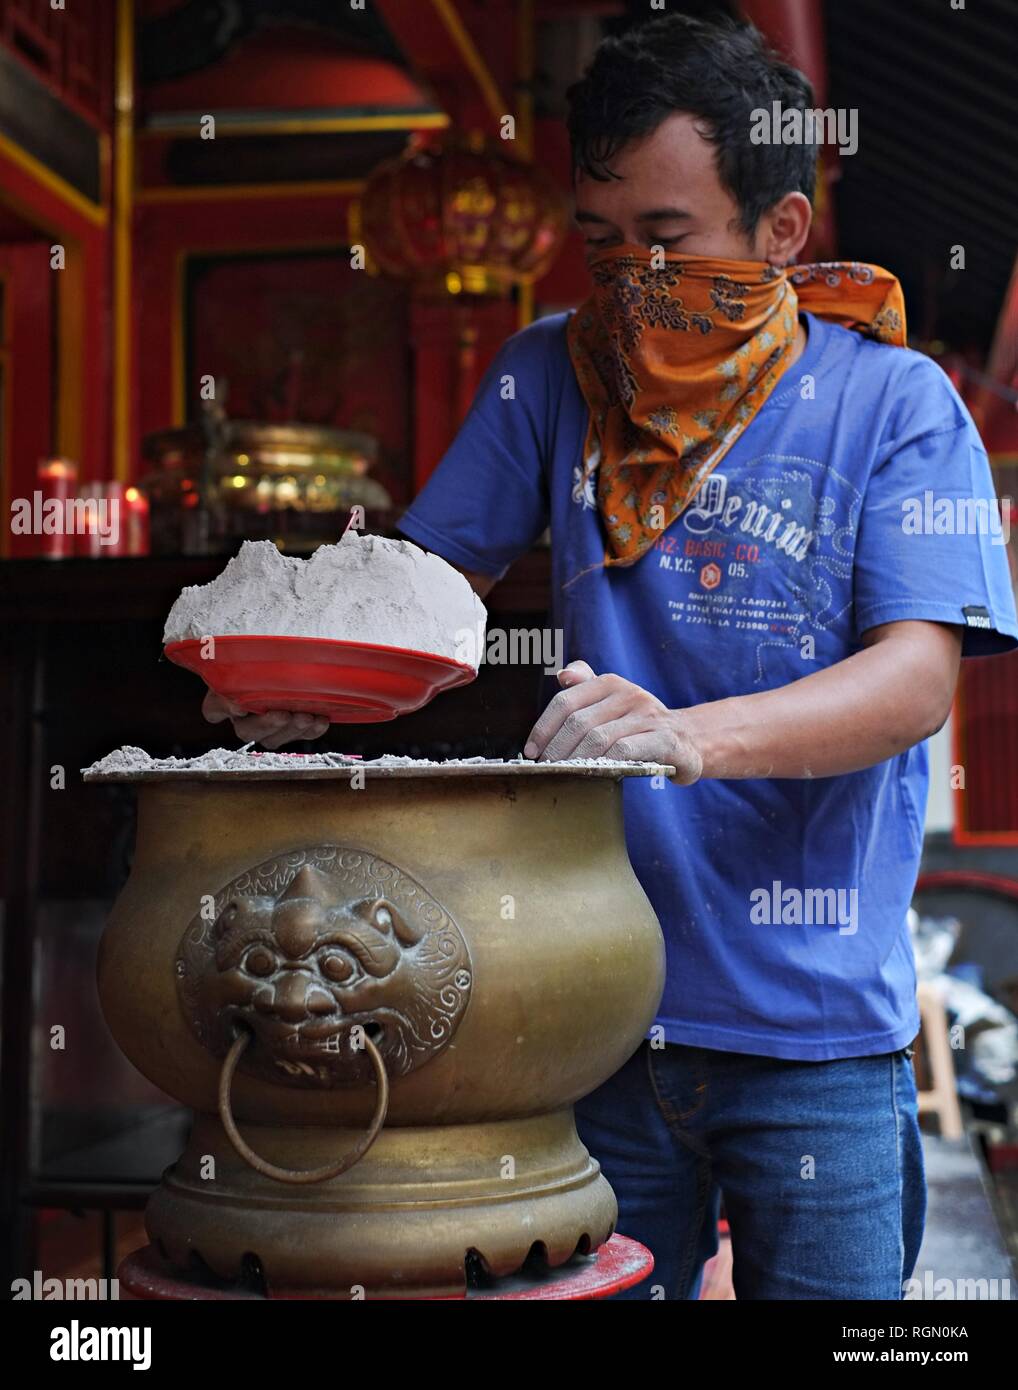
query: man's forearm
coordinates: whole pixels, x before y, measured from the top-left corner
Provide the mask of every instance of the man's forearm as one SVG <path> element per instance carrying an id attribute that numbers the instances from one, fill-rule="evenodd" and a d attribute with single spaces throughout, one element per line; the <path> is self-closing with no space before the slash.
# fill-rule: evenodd
<path id="1" fill-rule="evenodd" d="M 893 757 L 941 728 L 949 712 L 957 675 L 961 641 L 959 629 L 928 623 L 897 623 L 893 629 L 877 630 L 871 645 L 839 663 L 779 689 L 729 698 L 677 712 L 679 724 L 702 755 L 704 777 L 721 779 L 826 777 L 856 771 Z"/>

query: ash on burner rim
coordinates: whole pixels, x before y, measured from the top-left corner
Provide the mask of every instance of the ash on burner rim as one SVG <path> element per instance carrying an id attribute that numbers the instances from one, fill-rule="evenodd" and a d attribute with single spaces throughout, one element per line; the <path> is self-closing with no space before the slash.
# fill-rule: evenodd
<path id="1" fill-rule="evenodd" d="M 390 755 L 372 759 L 329 753 L 302 754 L 215 749 L 194 758 L 153 758 L 144 750 L 126 744 L 81 771 L 86 783 L 176 780 L 227 781 L 251 779 L 266 780 L 339 778 L 361 770 L 373 779 L 476 775 L 566 775 L 596 777 L 673 776 L 675 769 L 669 765 L 608 759 L 577 759 L 538 763 L 521 756 L 508 760 L 479 757 L 438 761 Z"/>

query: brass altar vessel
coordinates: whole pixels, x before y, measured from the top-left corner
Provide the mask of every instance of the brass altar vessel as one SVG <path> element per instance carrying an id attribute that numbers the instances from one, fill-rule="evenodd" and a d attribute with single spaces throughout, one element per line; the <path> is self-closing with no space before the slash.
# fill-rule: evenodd
<path id="1" fill-rule="evenodd" d="M 104 1013 L 118 1044 L 148 1079 L 196 1111 L 191 1141 L 148 1204 L 148 1235 L 175 1268 L 209 1270 L 228 1281 L 256 1272 L 272 1296 L 400 1298 L 461 1295 L 471 1263 L 498 1278 L 536 1255 L 553 1267 L 600 1246 L 613 1232 L 617 1208 L 610 1186 L 576 1135 L 571 1106 L 625 1063 L 653 1020 L 663 981 L 664 949 L 659 925 L 628 861 L 623 835 L 621 777 L 672 771 L 635 765 L 498 764 L 388 766 L 368 763 L 361 770 L 104 772 L 88 779 L 138 782 L 139 818 L 135 863 L 102 939 L 98 980 Z"/>
<path id="2" fill-rule="evenodd" d="M 369 472 L 378 463 L 378 440 L 364 433 L 296 423 L 279 424 L 231 419 L 205 402 L 200 423 L 149 434 L 143 441 L 143 454 L 150 467 L 139 481 L 152 506 L 153 544 L 157 552 L 214 553 L 229 549 L 238 539 L 270 538 L 288 552 L 312 550 L 320 543 L 334 541 L 348 521 L 350 508 L 358 505 L 371 515 L 386 514 L 393 506 L 392 496 Z"/>

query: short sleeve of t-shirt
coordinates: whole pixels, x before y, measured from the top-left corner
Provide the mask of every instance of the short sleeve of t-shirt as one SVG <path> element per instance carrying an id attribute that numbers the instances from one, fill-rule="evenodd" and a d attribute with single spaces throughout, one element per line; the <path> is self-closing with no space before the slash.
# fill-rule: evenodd
<path id="1" fill-rule="evenodd" d="M 407 536 L 465 569 L 500 578 L 514 561 L 531 547 L 548 525 L 549 513 L 547 473 L 550 405 L 554 398 L 554 355 L 548 351 L 555 324 L 543 319 L 507 340 L 483 378 L 469 412 L 451 446 L 398 525 Z"/>
<path id="2" fill-rule="evenodd" d="M 928 358 L 910 352 L 895 390 L 895 405 L 889 416 L 863 502 L 855 560 L 854 605 L 857 634 L 891 621 L 914 619 L 956 624 L 964 628 L 963 655 L 970 656 L 1005 652 L 1018 645 L 1018 627 L 1007 555 L 1009 519 L 998 503 L 987 455 L 968 411 L 940 368 Z"/>

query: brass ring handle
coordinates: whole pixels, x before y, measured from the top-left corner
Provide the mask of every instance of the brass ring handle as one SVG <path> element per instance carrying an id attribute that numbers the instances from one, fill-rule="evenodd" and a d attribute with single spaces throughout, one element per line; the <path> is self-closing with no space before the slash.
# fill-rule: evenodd
<path id="1" fill-rule="evenodd" d="M 264 1175 L 281 1182 L 304 1184 L 326 1181 L 343 1173 L 359 1161 L 373 1144 L 385 1122 L 389 1098 L 389 1083 L 383 1058 L 370 1039 L 365 1035 L 364 1044 L 374 1068 L 378 1093 L 376 1108 L 368 1131 L 350 1151 L 334 1163 L 310 1170 L 298 1170 L 279 1167 L 260 1157 L 241 1136 L 232 1113 L 230 1098 L 233 1077 L 240 1058 L 251 1039 L 251 1033 L 245 1028 L 233 1043 L 224 1061 L 219 1081 L 218 1108 L 220 1119 L 235 1150 L 252 1167 Z"/>

